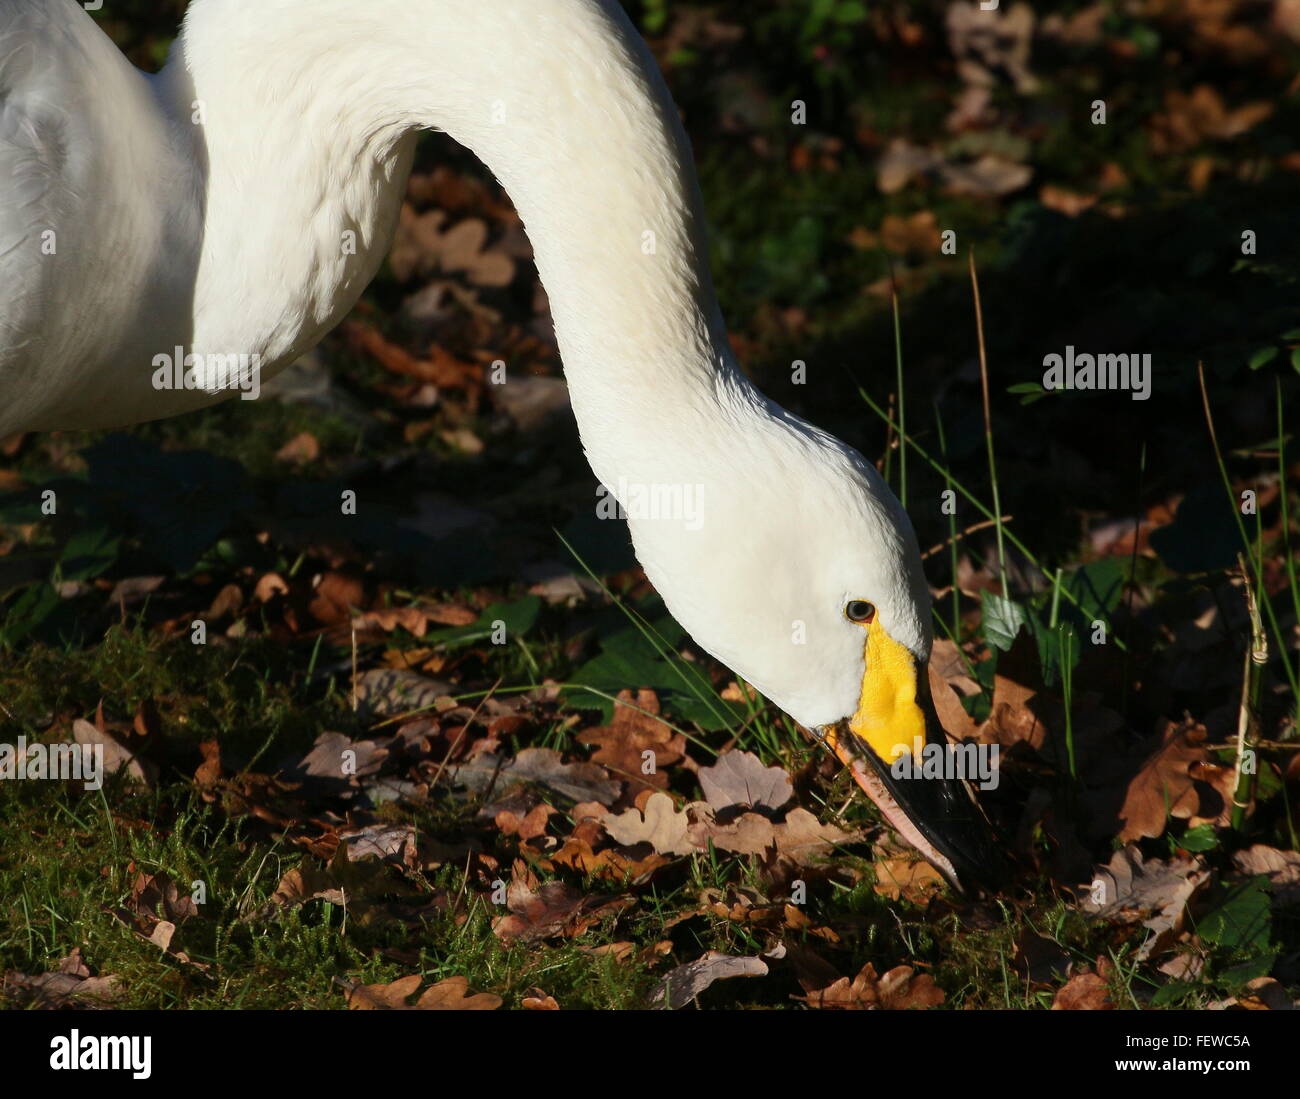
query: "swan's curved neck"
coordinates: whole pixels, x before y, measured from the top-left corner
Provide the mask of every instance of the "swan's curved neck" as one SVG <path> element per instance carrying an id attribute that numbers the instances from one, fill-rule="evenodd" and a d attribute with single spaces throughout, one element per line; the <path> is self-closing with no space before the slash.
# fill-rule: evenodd
<path id="1" fill-rule="evenodd" d="M 243 325 L 254 315 L 281 325 L 265 348 L 272 359 L 294 353 L 336 320 L 334 305 L 350 306 L 380 259 L 404 183 L 414 130 L 438 127 L 471 150 L 498 176 L 524 221 L 550 303 L 565 369 L 588 456 L 603 482 L 634 475 L 636 448 L 661 446 L 664 432 L 689 409 L 719 400 L 718 391 L 740 385 L 712 290 L 699 196 L 687 139 L 653 58 L 615 0 L 366 0 L 194 0 L 180 46 L 204 120 L 203 133 L 210 165 L 205 249 L 199 272 L 197 346 L 240 339 L 222 328 L 232 314 L 232 279 Z M 309 316 L 287 322 L 237 281 L 271 269 L 310 288 Z M 360 233 L 362 258 L 340 256 L 339 238 L 348 228 Z"/>

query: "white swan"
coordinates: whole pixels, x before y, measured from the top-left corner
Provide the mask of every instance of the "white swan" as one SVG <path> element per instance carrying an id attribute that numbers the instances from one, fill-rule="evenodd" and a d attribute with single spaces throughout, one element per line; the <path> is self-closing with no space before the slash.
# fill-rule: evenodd
<path id="1" fill-rule="evenodd" d="M 0 438 L 20 430 L 112 427 L 175 414 L 227 397 L 229 356 L 251 356 L 267 378 L 309 349 L 349 311 L 387 253 L 420 129 L 441 128 L 484 160 L 512 197 L 526 225 L 547 292 L 585 453 L 602 484 L 627 494 L 653 486 L 689 486 L 703 508 L 697 517 L 629 519 L 637 555 L 667 606 L 699 644 L 832 746 L 895 821 L 951 879 L 978 877 L 993 856 L 962 782 L 894 778 L 879 764 L 942 734 L 929 701 L 926 667 L 931 645 L 929 597 L 909 519 L 875 469 L 854 450 L 766 400 L 736 367 L 711 285 L 697 183 L 687 139 L 652 55 L 614 0 L 192 0 L 168 65 L 156 78 L 136 72 L 75 0 L 3 0 L 0 24 Z M 165 358 L 181 347 L 200 390 L 171 387 Z"/>

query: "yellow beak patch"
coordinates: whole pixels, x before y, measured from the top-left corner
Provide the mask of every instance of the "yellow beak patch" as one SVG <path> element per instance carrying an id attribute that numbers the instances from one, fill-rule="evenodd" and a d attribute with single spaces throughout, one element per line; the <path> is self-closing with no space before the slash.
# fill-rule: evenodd
<path id="1" fill-rule="evenodd" d="M 866 627 L 865 666 L 858 709 L 848 723 L 855 735 L 871 746 L 881 760 L 890 764 L 907 752 L 916 757 L 926 741 L 926 724 L 924 715 L 917 701 L 917 660 L 908 649 L 894 641 L 876 618 Z"/>

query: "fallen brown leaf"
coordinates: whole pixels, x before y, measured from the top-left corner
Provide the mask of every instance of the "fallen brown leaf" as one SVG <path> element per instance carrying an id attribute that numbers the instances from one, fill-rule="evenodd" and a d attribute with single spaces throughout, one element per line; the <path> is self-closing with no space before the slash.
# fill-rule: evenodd
<path id="1" fill-rule="evenodd" d="M 685 738 L 658 718 L 660 707 L 654 691 L 644 689 L 638 692 L 634 701 L 630 691 L 620 691 L 611 724 L 584 731 L 577 736 L 580 743 L 597 745 L 599 750 L 591 756 L 592 761 L 605 767 L 616 776 L 630 784 L 631 789 L 652 788 L 667 788 L 669 775 L 664 770 L 685 757 Z M 646 751 L 653 755 L 653 768 L 648 774 L 644 765 Z"/>
<path id="2" fill-rule="evenodd" d="M 102 747 L 104 773 L 110 775 L 123 771 L 134 780 L 149 789 L 153 788 L 157 781 L 157 767 L 150 761 L 145 759 L 123 744 L 113 735 L 82 719 L 76 719 L 73 724 L 73 736 L 76 743 L 84 745 L 97 745 Z"/>
<path id="3" fill-rule="evenodd" d="M 685 1006 L 718 980 L 740 977 L 760 977 L 768 975 L 768 966 L 761 958 L 732 956 L 710 951 L 694 961 L 679 966 L 670 971 L 656 986 L 649 997 L 649 1003 L 653 1008 L 675 1010 Z"/>
<path id="4" fill-rule="evenodd" d="M 557 1011 L 561 1009 L 554 997 L 545 993 L 540 989 L 533 988 L 530 994 L 522 998 L 521 1005 L 525 1010 Z"/>
<path id="5" fill-rule="evenodd" d="M 1115 1005 L 1110 998 L 1107 977 L 1110 968 L 1108 959 L 1103 958 L 1098 961 L 1098 972 L 1083 971 L 1074 975 L 1058 990 L 1053 999 L 1052 1010 L 1115 1010 Z"/>
<path id="6" fill-rule="evenodd" d="M 740 805 L 757 810 L 778 810 L 793 797 L 793 786 L 787 773 L 780 767 L 766 767 L 754 753 L 733 750 L 722 754 L 714 765 L 699 769 L 698 776 L 707 804 L 716 812 Z"/>
<path id="7" fill-rule="evenodd" d="M 696 848 L 687 832 L 691 822 L 687 810 L 677 811 L 672 798 L 666 794 L 655 792 L 647 801 L 643 812 L 631 808 L 618 815 L 606 813 L 600 820 L 609 836 L 622 846 L 633 846 L 640 843 L 649 843 L 658 854 L 681 855 L 693 853 Z"/>
<path id="8" fill-rule="evenodd" d="M 1193 823 L 1209 821 L 1222 825 L 1229 823 L 1231 808 L 1231 769 L 1213 766 L 1205 749 L 1206 729 L 1195 721 L 1186 721 L 1181 723 L 1167 723 L 1159 746 L 1131 780 L 1119 815 L 1123 825 L 1118 837 L 1124 843 L 1147 837 L 1157 837 L 1164 833 L 1169 816 Z"/>
<path id="9" fill-rule="evenodd" d="M 873 890 L 878 894 L 893 900 L 904 898 L 913 903 L 924 904 L 936 893 L 944 891 L 945 883 L 941 873 L 923 859 L 904 858 L 876 859 L 873 864 L 877 880 Z"/>
<path id="10" fill-rule="evenodd" d="M 1245 850 L 1235 852 L 1232 857 L 1235 870 L 1243 876 L 1265 875 L 1269 879 L 1273 905 L 1286 906 L 1300 904 L 1300 852 L 1281 850 L 1260 844 L 1256 844 Z"/>
<path id="11" fill-rule="evenodd" d="M 942 1005 L 945 995 L 929 974 L 917 974 L 910 966 L 897 966 L 878 978 L 873 964 L 867 963 L 853 979 L 841 977 L 825 988 L 796 997 L 812 1007 L 821 1009 L 876 1010 L 924 1009 Z"/>
<path id="12" fill-rule="evenodd" d="M 55 971 L 37 975 L 30 975 L 14 971 L 7 972 L 0 983 L 5 999 L 18 1006 L 40 1009 L 59 1008 L 71 1003 L 81 1008 L 109 1007 L 122 993 L 119 977 L 113 976 L 92 976 L 89 968 L 83 960 L 80 948 L 75 948 L 72 953 L 61 960 Z"/>
<path id="13" fill-rule="evenodd" d="M 407 1002 L 424 981 L 418 974 L 397 979 L 387 984 L 357 985 L 350 990 L 347 1007 L 352 1010 L 493 1010 L 501 1006 L 503 999 L 491 993 L 470 993 L 467 978 L 460 976 L 447 978 L 428 987 L 414 1004 Z"/>
<path id="14" fill-rule="evenodd" d="M 1114 853 L 1107 866 L 1096 868 L 1093 883 L 1080 889 L 1082 910 L 1099 917 L 1123 923 L 1140 922 L 1152 932 L 1136 953 L 1137 958 L 1146 959 L 1173 946 L 1184 926 L 1187 903 L 1210 881 L 1210 873 L 1198 859 L 1145 860 L 1135 844 Z"/>
<path id="15" fill-rule="evenodd" d="M 542 883 L 524 861 L 515 860 L 506 892 L 508 914 L 498 918 L 493 925 L 494 933 L 501 939 L 527 942 L 550 938 L 576 937 L 606 916 L 617 912 L 634 902 L 629 897 L 586 897 L 565 883 L 555 881 Z"/>
<path id="16" fill-rule="evenodd" d="M 307 432 L 302 432 L 287 442 L 275 455 L 276 460 L 301 466 L 310 464 L 318 460 L 320 455 L 320 445 L 315 436 Z"/>

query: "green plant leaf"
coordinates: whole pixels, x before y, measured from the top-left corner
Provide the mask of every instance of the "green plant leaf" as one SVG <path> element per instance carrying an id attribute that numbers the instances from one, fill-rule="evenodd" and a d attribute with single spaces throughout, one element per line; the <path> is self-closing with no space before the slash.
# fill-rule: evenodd
<path id="1" fill-rule="evenodd" d="M 1279 350 L 1277 346 L 1268 346 L 1256 350 L 1248 359 L 1248 365 L 1251 370 L 1257 370 L 1266 365 L 1277 357 Z"/>
<path id="2" fill-rule="evenodd" d="M 495 603 L 486 607 L 476 622 L 462 627 L 450 627 L 426 633 L 424 641 L 435 644 L 456 645 L 491 637 L 498 627 L 498 623 L 503 624 L 507 639 L 524 635 L 533 627 L 539 615 L 542 601 L 538 596 L 529 595 L 509 603 Z"/>
<path id="3" fill-rule="evenodd" d="M 982 617 L 982 626 L 985 639 L 992 646 L 1002 651 L 1009 651 L 1021 627 L 1030 625 L 1029 614 L 1023 606 L 1010 599 L 989 591 L 983 591 L 981 595 Z"/>
<path id="4" fill-rule="evenodd" d="M 708 732 L 733 726 L 743 716 L 743 709 L 720 699 L 696 669 L 673 656 L 667 659 L 634 624 L 603 638 L 601 652 L 573 673 L 572 680 L 594 690 L 573 689 L 566 693 L 567 701 L 576 708 L 600 710 L 606 720 L 611 719 L 614 705 L 606 695 L 616 695 L 620 690 L 646 688 L 656 690 L 665 711 L 695 723 Z M 686 631 L 670 616 L 664 615 L 650 626 L 672 648 L 682 641 Z"/>
<path id="5" fill-rule="evenodd" d="M 1186 830 L 1179 838 L 1170 837 L 1171 847 L 1178 847 L 1191 852 L 1203 852 L 1215 849 L 1219 843 L 1217 835 L 1212 824 L 1205 824 Z"/>
<path id="6" fill-rule="evenodd" d="M 121 547 L 121 538 L 115 536 L 103 525 L 78 530 L 63 547 L 57 567 L 62 580 L 88 580 L 101 575 L 117 561 Z"/>
<path id="7" fill-rule="evenodd" d="M 1270 900 L 1267 877 L 1259 876 L 1232 888 L 1219 906 L 1201 919 L 1196 930 L 1202 940 L 1233 954 L 1257 955 L 1269 947 L 1271 935 L 1271 921 Z"/>

